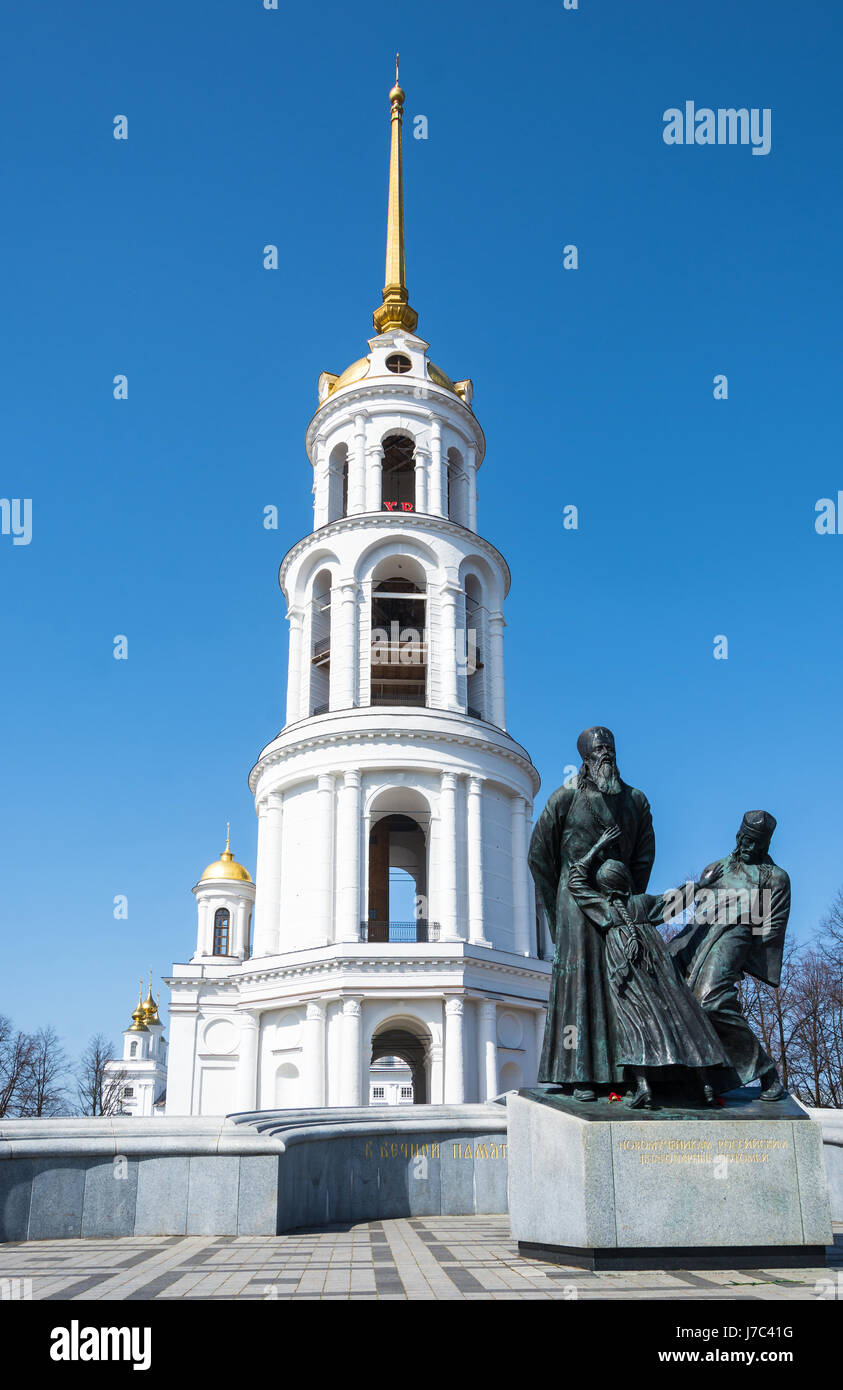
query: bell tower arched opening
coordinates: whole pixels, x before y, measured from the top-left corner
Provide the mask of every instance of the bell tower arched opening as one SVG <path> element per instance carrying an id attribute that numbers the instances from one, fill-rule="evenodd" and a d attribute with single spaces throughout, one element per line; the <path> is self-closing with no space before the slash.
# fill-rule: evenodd
<path id="1" fill-rule="evenodd" d="M 416 510 L 416 501 L 414 443 L 412 439 L 402 434 L 393 434 L 386 437 L 383 442 L 382 483 L 382 510 L 406 512 Z"/>
<path id="2" fill-rule="evenodd" d="M 380 1103 L 408 1102 L 409 1097 L 400 1094 L 407 1084 L 412 1085 L 412 1104 L 427 1104 L 428 1086 L 426 1067 L 428 1049 L 427 1042 L 421 1031 L 417 1031 L 404 1022 L 393 1021 L 385 1024 L 373 1034 L 370 1067 L 375 1068 L 378 1062 L 384 1062 L 388 1059 L 398 1059 L 409 1071 L 409 1084 L 400 1075 L 399 1068 L 394 1068 L 399 1075 L 399 1084 L 395 1095 L 374 1096 L 373 1092 L 378 1087 L 386 1089 L 391 1068 L 383 1066 L 370 1075 L 370 1099 Z"/>
<path id="3" fill-rule="evenodd" d="M 416 562 L 404 557 L 387 562 L 387 573 L 379 574 L 380 566 L 373 577 L 371 596 L 371 670 L 370 701 L 371 705 L 398 705 L 425 706 L 427 697 L 426 591 L 424 571 Z"/>

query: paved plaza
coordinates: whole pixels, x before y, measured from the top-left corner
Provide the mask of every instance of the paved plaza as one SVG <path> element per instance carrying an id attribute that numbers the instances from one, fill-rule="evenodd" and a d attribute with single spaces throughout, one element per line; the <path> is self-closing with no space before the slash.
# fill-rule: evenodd
<path id="1" fill-rule="evenodd" d="M 843 1296 L 843 1227 L 839 1227 L 825 1268 L 802 1270 L 666 1271 L 596 1274 L 519 1258 L 506 1217 L 438 1217 L 389 1220 L 265 1237 L 206 1236 L 45 1241 L 0 1245 L 0 1297 L 42 1300 L 193 1300 L 270 1299 L 461 1300 L 509 1299 L 804 1300 Z"/>

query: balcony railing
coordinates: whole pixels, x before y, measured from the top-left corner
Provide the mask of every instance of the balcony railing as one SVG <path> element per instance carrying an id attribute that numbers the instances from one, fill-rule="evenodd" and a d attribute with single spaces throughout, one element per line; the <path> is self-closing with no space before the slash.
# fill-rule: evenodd
<path id="1" fill-rule="evenodd" d="M 360 941 L 372 943 L 390 943 L 397 944 L 433 942 L 439 940 L 440 924 L 423 918 L 406 921 L 361 921 L 360 926 Z"/>
<path id="2" fill-rule="evenodd" d="M 426 703 L 425 691 L 421 690 L 414 691 L 380 690 L 372 689 L 370 702 L 372 706 L 383 706 L 404 705 L 416 707 L 424 707 Z"/>

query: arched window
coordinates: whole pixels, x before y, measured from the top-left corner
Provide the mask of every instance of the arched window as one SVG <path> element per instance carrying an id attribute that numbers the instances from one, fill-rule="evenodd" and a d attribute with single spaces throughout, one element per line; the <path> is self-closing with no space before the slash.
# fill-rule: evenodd
<path id="1" fill-rule="evenodd" d="M 383 442 L 382 485 L 382 510 L 403 512 L 416 510 L 414 445 L 413 440 L 403 435 L 394 434 L 387 437 Z"/>
<path id="2" fill-rule="evenodd" d="M 227 908 L 218 908 L 215 914 L 214 921 L 213 956 L 224 956 L 228 954 L 230 922 L 230 914 Z"/>
<path id="3" fill-rule="evenodd" d="M 313 585 L 313 597 L 310 607 L 311 659 L 310 690 L 310 705 L 309 714 L 316 715 L 328 712 L 330 696 L 331 620 L 331 576 L 329 571 L 323 570 L 317 575 Z"/>
<path id="4" fill-rule="evenodd" d="M 466 685 L 466 711 L 470 716 L 480 719 L 486 718 L 484 653 L 485 649 L 485 611 L 480 583 L 473 574 L 466 577 L 465 596 L 465 663 Z"/>
<path id="5" fill-rule="evenodd" d="M 130 1047 L 130 1057 L 135 1057 L 137 1054 L 138 1045 L 137 1042 L 133 1041 Z"/>
<path id="6" fill-rule="evenodd" d="M 348 446 L 341 443 L 332 450 L 328 464 L 328 521 L 332 522 L 348 515 Z"/>
<path id="7" fill-rule="evenodd" d="M 446 514 L 452 521 L 467 527 L 468 514 L 467 499 L 467 475 L 464 468 L 462 454 L 454 447 L 447 450 L 447 501 Z"/>

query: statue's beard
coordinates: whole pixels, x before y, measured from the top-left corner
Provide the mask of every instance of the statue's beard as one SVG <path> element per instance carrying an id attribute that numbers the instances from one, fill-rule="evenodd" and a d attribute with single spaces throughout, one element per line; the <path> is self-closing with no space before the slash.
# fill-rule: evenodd
<path id="1" fill-rule="evenodd" d="M 616 762 L 611 757 L 605 756 L 595 764 L 589 766 L 589 770 L 596 787 L 601 793 L 610 794 L 618 794 L 621 789 L 621 781 Z"/>

